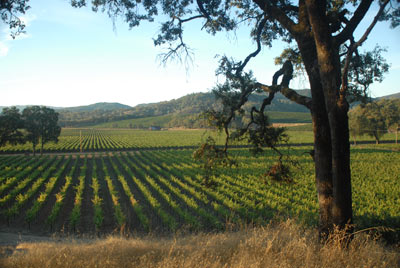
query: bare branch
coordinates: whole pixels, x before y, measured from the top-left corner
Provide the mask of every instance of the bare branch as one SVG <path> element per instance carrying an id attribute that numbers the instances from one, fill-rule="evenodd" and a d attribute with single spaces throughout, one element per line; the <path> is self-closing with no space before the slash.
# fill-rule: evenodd
<path id="1" fill-rule="evenodd" d="M 283 67 L 274 74 L 273 79 L 272 86 L 268 86 L 261 83 L 257 83 L 255 87 L 261 88 L 265 92 L 274 94 L 279 91 L 287 98 L 299 104 L 311 109 L 312 99 L 308 97 L 300 95 L 294 90 L 289 88 L 289 81 L 292 79 L 293 67 L 290 61 L 286 61 L 283 65 Z M 281 85 L 277 86 L 277 79 L 283 74 Z"/>
<path id="2" fill-rule="evenodd" d="M 277 86 L 269 86 L 261 83 L 257 83 L 257 87 L 261 89 L 265 92 L 272 93 L 280 92 L 281 93 L 287 98 L 292 101 L 296 103 L 304 106 L 308 108 L 309 109 L 311 109 L 312 102 L 312 98 L 308 97 L 298 94 L 295 90 L 288 87 L 283 87 L 279 85 Z"/>
<path id="3" fill-rule="evenodd" d="M 380 17 L 383 13 L 386 6 L 389 2 L 389 0 L 385 0 L 381 5 L 380 8 L 377 13 L 370 25 L 366 30 L 362 37 L 356 42 L 354 42 L 352 38 L 351 40 L 352 42 L 347 52 L 345 63 L 342 73 L 342 83 L 340 91 L 340 99 L 344 99 L 347 93 L 348 89 L 348 76 L 349 68 L 353 53 L 358 50 L 356 49 L 363 44 L 378 21 Z"/>
<path id="4" fill-rule="evenodd" d="M 195 15 L 197 16 L 190 17 L 186 19 L 183 19 L 177 18 L 181 24 L 192 20 L 201 18 L 205 18 L 205 16 L 203 15 Z"/>
<path id="5" fill-rule="evenodd" d="M 256 38 L 257 48 L 253 53 L 249 54 L 241 65 L 237 68 L 236 72 L 238 73 L 242 72 L 242 71 L 252 57 L 256 57 L 259 53 L 261 50 L 261 36 L 262 30 L 265 25 L 267 21 L 267 17 L 264 17 L 260 22 L 257 28 L 257 34 Z"/>

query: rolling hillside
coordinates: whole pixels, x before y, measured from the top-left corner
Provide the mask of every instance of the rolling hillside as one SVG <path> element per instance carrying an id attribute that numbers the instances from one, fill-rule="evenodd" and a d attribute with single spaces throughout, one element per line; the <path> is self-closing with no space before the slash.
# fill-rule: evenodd
<path id="1" fill-rule="evenodd" d="M 142 104 L 132 107 L 118 103 L 109 103 L 103 102 L 85 106 L 71 107 L 65 108 L 51 107 L 59 112 L 59 122 L 62 127 L 88 127 L 111 128 L 147 128 L 151 126 L 170 127 L 200 128 L 206 126 L 205 120 L 199 120 L 199 116 L 202 112 L 211 107 L 217 107 L 218 105 L 212 93 L 194 93 L 173 100 L 147 104 Z M 309 111 L 304 107 L 288 100 L 282 94 L 277 93 L 272 103 L 267 107 L 272 123 L 307 123 L 311 122 Z M 267 94 L 253 94 L 244 108 L 249 111 L 253 106 L 259 106 Z M 400 98 L 400 93 L 398 93 L 378 98 Z M 309 96 L 310 90 L 298 90 L 298 94 Z M 17 106 L 22 110 L 25 106 Z"/>
<path id="2" fill-rule="evenodd" d="M 56 108 L 60 111 L 57 112 L 88 112 L 98 110 L 109 111 L 125 109 L 131 109 L 132 107 L 130 106 L 118 103 L 99 102 L 101 103 L 90 104 L 92 105 L 90 105 L 73 107 L 61 108 Z"/>
<path id="3" fill-rule="evenodd" d="M 217 108 L 218 104 L 215 99 L 213 93 L 197 93 L 184 96 L 184 97 L 166 102 L 136 106 L 131 110 L 133 117 L 122 120 L 105 123 L 96 126 L 96 127 L 117 128 L 147 128 L 153 125 L 167 128 L 172 127 L 199 128 L 206 127 L 207 123 L 203 120 L 199 119 L 200 114 L 211 107 Z M 272 122 L 299 123 L 310 122 L 310 118 L 306 109 L 301 106 L 286 100 L 283 96 L 278 95 L 269 109 L 271 113 Z M 251 97 L 248 104 L 244 108 L 249 111 L 253 105 L 259 106 L 265 97 L 265 94 L 258 94 Z"/>

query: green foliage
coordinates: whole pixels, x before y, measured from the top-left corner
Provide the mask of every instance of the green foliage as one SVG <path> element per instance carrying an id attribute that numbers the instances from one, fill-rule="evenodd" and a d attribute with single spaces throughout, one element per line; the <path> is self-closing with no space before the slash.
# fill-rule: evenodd
<path id="1" fill-rule="evenodd" d="M 23 123 L 23 127 L 26 132 L 25 140 L 31 142 L 34 155 L 36 151 L 36 147 L 40 139 L 41 147 L 41 153 L 43 150 L 44 144 L 51 141 L 58 142 L 58 138 L 61 132 L 61 129 L 58 125 L 58 114 L 52 109 L 46 107 L 32 106 L 24 109 L 22 113 Z"/>
<path id="2" fill-rule="evenodd" d="M 382 100 L 361 105 L 360 105 L 353 109 L 349 114 L 349 119 L 350 131 L 354 138 L 365 134 L 375 138 L 375 139 L 378 144 L 382 136 L 390 130 L 397 131 L 400 123 L 400 100 Z"/>
<path id="3" fill-rule="evenodd" d="M 226 166 L 231 166 L 235 164 L 235 161 L 230 158 L 225 150 L 217 146 L 215 141 L 212 137 L 208 136 L 205 142 L 201 144 L 199 148 L 194 151 L 193 155 L 194 159 L 200 162 L 202 167 L 204 171 L 204 184 L 211 187 L 215 183 L 213 179 L 217 174 L 221 167 Z"/>
<path id="4" fill-rule="evenodd" d="M 0 17 L 3 22 L 12 30 L 10 34 L 13 39 L 20 34 L 25 33 L 24 29 L 26 25 L 19 17 L 20 15 L 25 14 L 26 11 L 30 9 L 30 7 L 28 4 L 29 0 L 2 0 L 0 3 Z"/>
<path id="5" fill-rule="evenodd" d="M 15 106 L 10 108 L 4 108 L 0 115 L 0 146 L 4 146 L 7 142 L 13 145 L 24 142 L 22 130 L 23 126 L 23 122 L 20 115 L 19 111 Z"/>
<path id="6" fill-rule="evenodd" d="M 352 60 L 350 64 L 349 75 L 349 94 L 348 98 L 350 102 L 357 101 L 367 102 L 369 99 L 369 86 L 375 82 L 382 82 L 384 78 L 384 74 L 389 71 L 389 65 L 386 60 L 382 55 L 387 50 L 382 48 L 377 44 L 373 51 L 369 51 L 362 53 L 358 53 L 354 55 Z"/>

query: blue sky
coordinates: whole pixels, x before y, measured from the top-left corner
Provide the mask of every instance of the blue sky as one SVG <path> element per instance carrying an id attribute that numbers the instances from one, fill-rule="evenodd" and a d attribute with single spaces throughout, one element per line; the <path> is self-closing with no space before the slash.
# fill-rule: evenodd
<path id="1" fill-rule="evenodd" d="M 70 6 L 68 0 L 35 0 L 30 3 L 31 8 L 23 18 L 27 25 L 27 34 L 19 36 L 16 40 L 11 40 L 6 25 L 0 23 L 0 100 L 0 106 L 21 105 L 42 105 L 64 107 L 84 105 L 100 102 L 118 102 L 132 106 L 142 103 L 148 103 L 174 99 L 193 92 L 205 92 L 211 89 L 218 80 L 215 76 L 215 71 L 218 61 L 214 56 L 224 54 L 241 59 L 254 50 L 254 44 L 249 40 L 247 29 L 238 30 L 235 34 L 221 33 L 214 37 L 200 31 L 201 26 L 195 22 L 188 24 L 185 28 L 184 38 L 194 51 L 194 59 L 188 71 L 184 64 L 172 62 L 165 66 L 160 65 L 157 55 L 163 52 L 162 48 L 154 47 L 152 39 L 157 36 L 158 24 L 143 23 L 140 27 L 129 30 L 127 24 L 117 21 L 114 29 L 112 21 L 104 14 L 91 12 L 90 8 L 75 9 Z M 390 30 L 388 26 L 382 23 L 375 28 L 364 47 L 370 50 L 377 43 L 389 50 L 385 55 L 391 65 L 390 73 L 386 75 L 383 83 L 371 85 L 371 92 L 374 97 L 400 92 L 399 80 L 400 74 L 400 29 Z M 253 70 L 258 80 L 269 84 L 277 67 L 273 63 L 274 57 L 278 56 L 283 47 L 281 43 L 276 42 L 272 49 L 264 48 L 261 54 L 248 65 Z M 290 87 L 300 89 L 308 86 L 304 78 L 292 81 Z M 366 23 L 373 16 L 372 12 L 366 19 Z"/>

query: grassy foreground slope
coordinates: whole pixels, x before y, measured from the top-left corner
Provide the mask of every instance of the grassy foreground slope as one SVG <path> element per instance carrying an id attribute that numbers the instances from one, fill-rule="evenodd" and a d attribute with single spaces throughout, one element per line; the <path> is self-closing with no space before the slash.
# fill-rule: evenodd
<path id="1" fill-rule="evenodd" d="M 319 244 L 315 229 L 305 229 L 292 221 L 287 221 L 270 225 L 260 228 L 245 228 L 237 232 L 227 232 L 215 234 L 200 234 L 167 238 L 132 238 L 128 239 L 113 237 L 90 242 L 58 242 L 24 243 L 19 245 L 18 249 L 24 253 L 15 252 L 12 256 L 0 258 L 0 265 L 5 268 L 29 267 L 36 268 L 55 268 L 123 267 L 158 267 L 162 268 L 179 267 L 185 268 L 222 267 L 240 268 L 245 267 L 251 268 L 255 267 L 310 268 L 374 267 L 387 268 L 399 267 L 400 252 L 392 248 L 388 248 L 364 235 L 356 235 L 354 240 L 344 249 L 338 246 L 340 235 L 324 245 Z"/>

